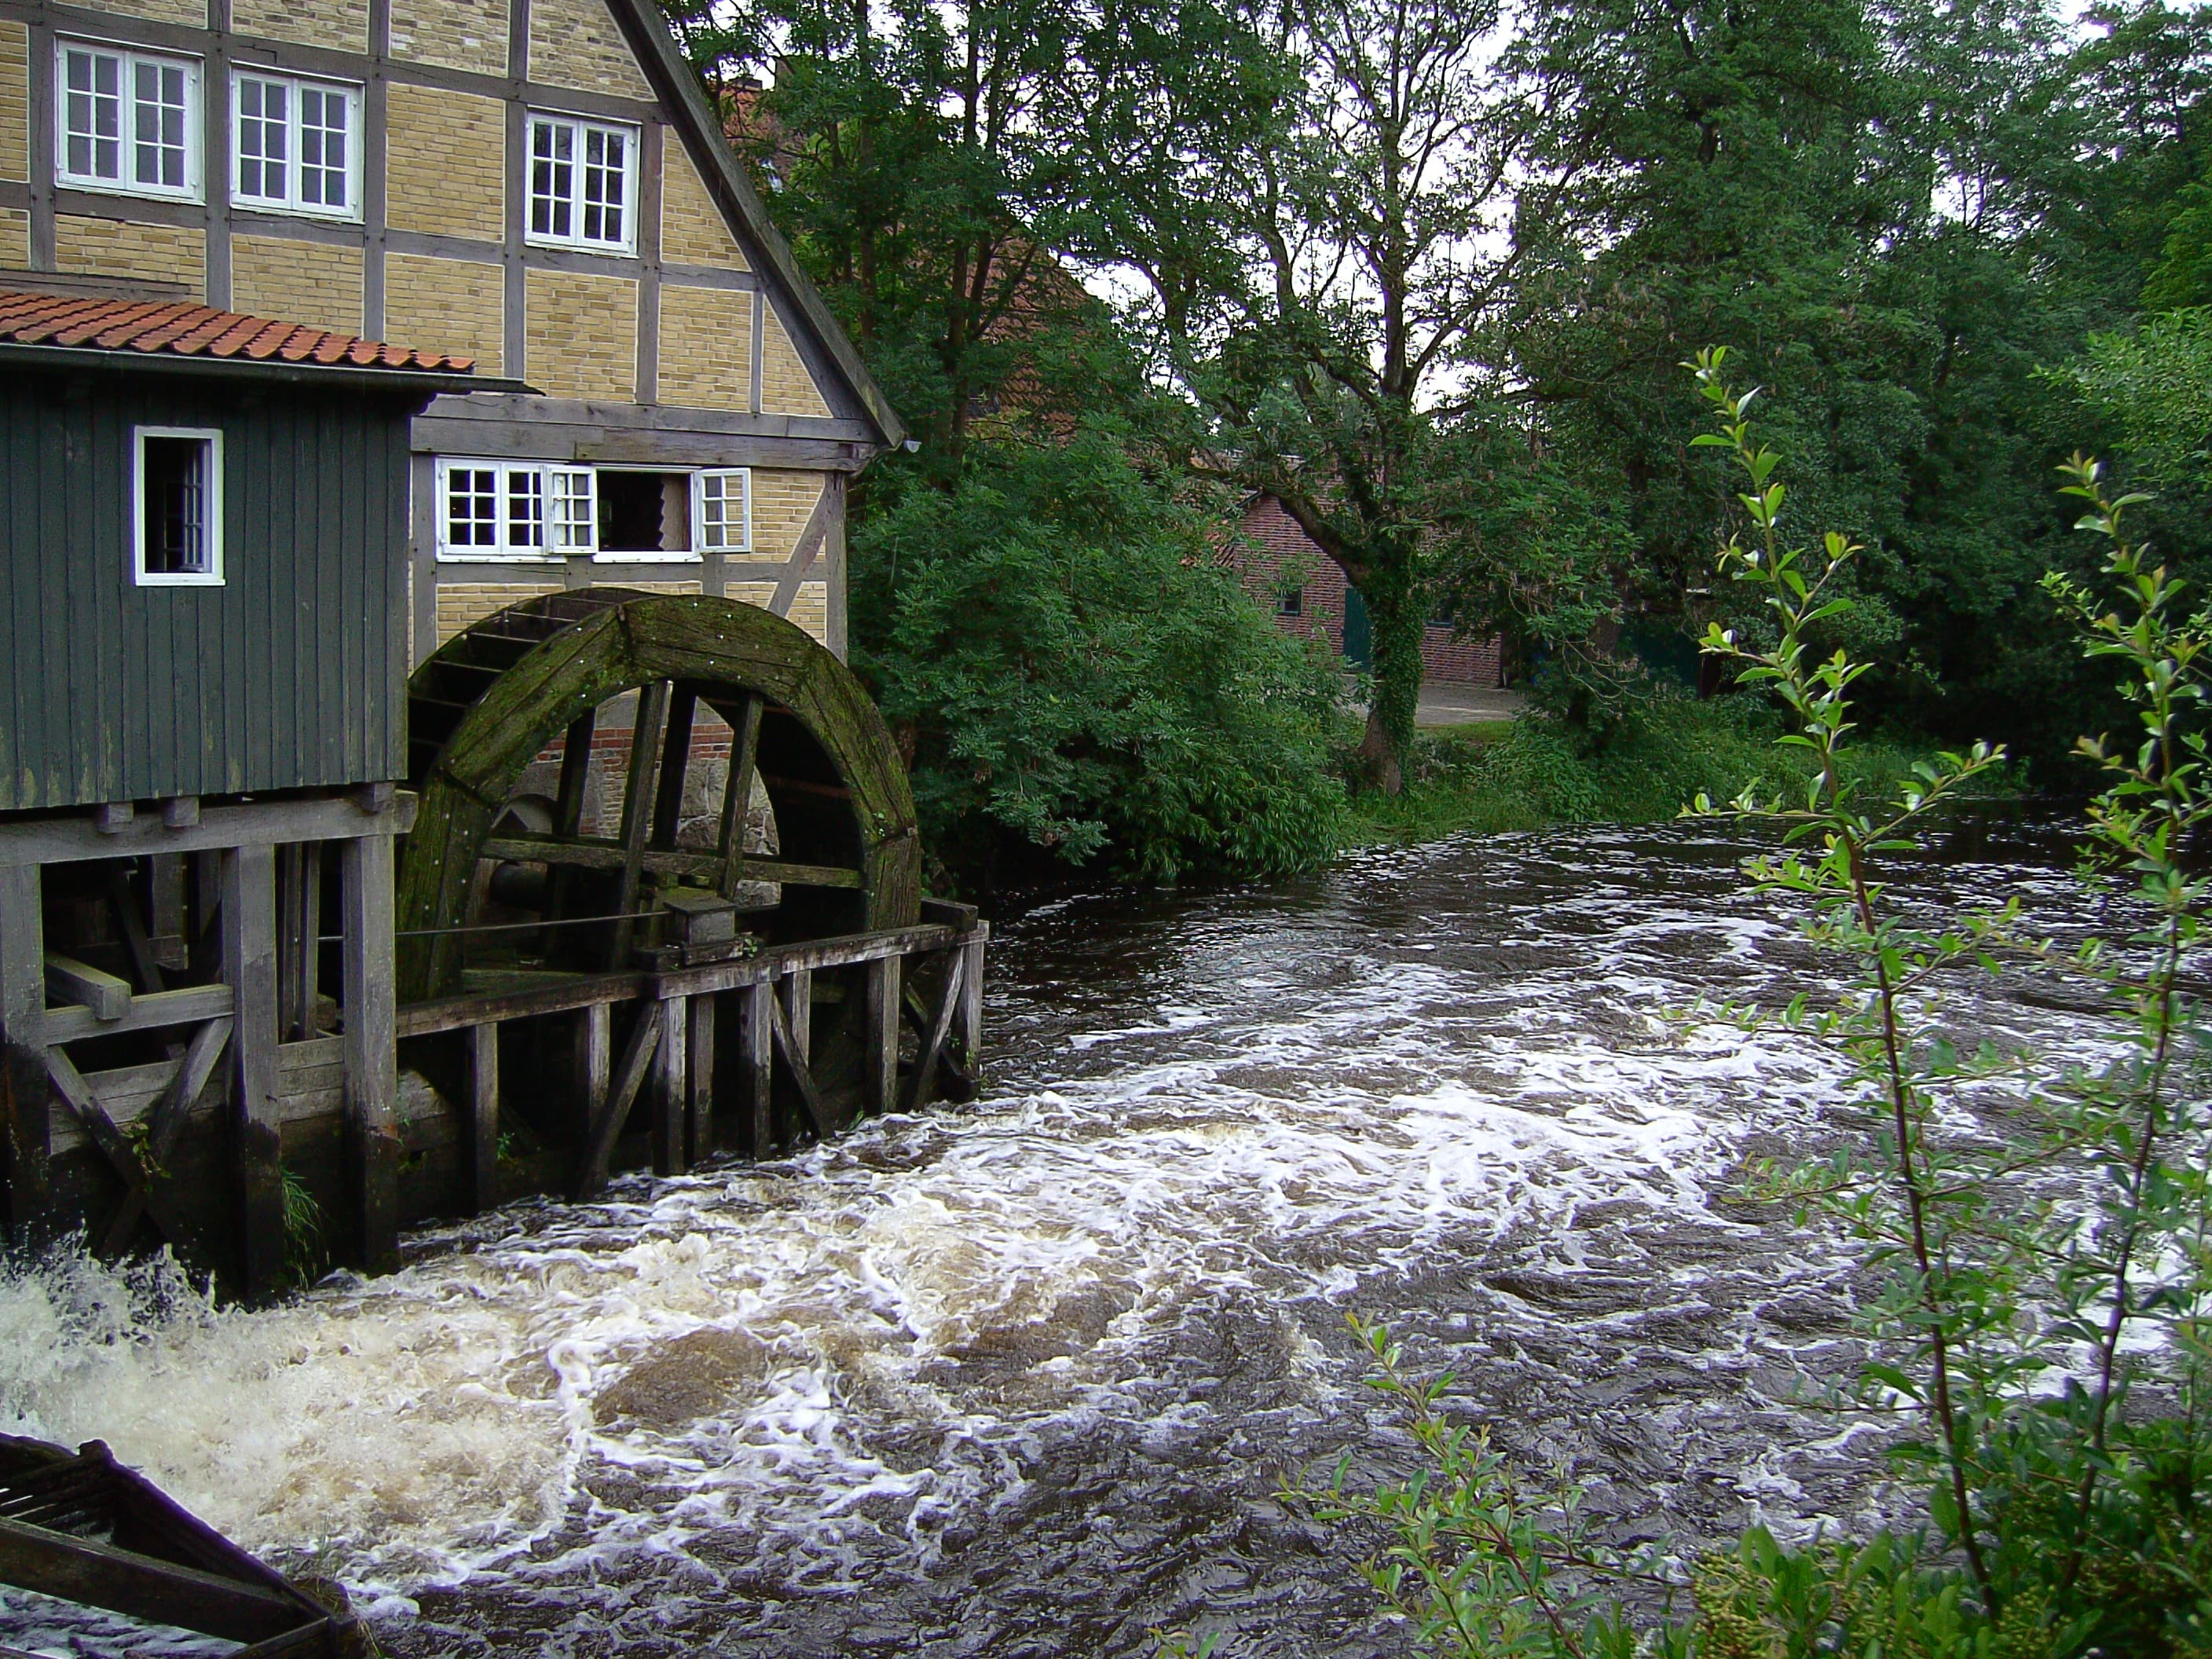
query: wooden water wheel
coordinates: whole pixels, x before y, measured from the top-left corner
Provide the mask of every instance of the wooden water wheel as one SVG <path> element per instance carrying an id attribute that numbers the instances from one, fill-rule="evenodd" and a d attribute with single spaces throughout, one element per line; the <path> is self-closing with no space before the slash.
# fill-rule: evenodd
<path id="1" fill-rule="evenodd" d="M 544 874 L 534 884 L 511 881 L 501 890 L 536 913 L 548 961 L 574 970 L 623 969 L 650 935 L 657 911 L 686 893 L 737 902 L 759 939 L 779 944 L 913 925 L 921 911 L 920 858 L 911 791 L 882 719 L 848 669 L 798 627 L 763 610 L 729 600 L 601 587 L 542 595 L 498 611 L 453 638 L 413 674 L 410 685 L 410 786 L 421 794 L 419 813 L 402 854 L 397 897 L 399 998 L 407 1002 L 460 991 L 473 954 L 495 952 L 504 933 L 480 919 L 493 900 L 484 864 Z M 687 787 L 704 749 L 702 708 L 728 728 L 717 814 L 685 823 Z M 595 787 L 612 793 L 613 758 L 627 752 L 617 821 L 592 824 L 586 809 Z M 526 774 L 557 760 L 558 784 L 533 813 L 517 804 Z M 747 840 L 748 815 L 763 793 L 774 816 L 775 852 Z"/>

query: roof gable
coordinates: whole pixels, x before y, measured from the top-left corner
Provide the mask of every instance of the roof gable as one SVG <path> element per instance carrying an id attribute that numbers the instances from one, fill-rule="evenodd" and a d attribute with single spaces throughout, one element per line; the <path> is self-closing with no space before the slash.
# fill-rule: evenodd
<path id="1" fill-rule="evenodd" d="M 799 355 L 842 380 L 887 447 L 903 442 L 906 431 L 822 295 L 805 273 L 743 172 L 690 62 L 684 58 L 653 0 L 605 0 L 670 117 L 670 131 L 678 136 L 710 198 L 743 246 L 755 251 L 763 291 L 786 322 Z"/>

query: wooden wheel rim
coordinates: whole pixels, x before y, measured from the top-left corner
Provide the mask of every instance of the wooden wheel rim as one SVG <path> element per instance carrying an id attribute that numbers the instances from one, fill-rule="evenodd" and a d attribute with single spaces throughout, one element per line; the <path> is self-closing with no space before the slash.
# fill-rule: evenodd
<path id="1" fill-rule="evenodd" d="M 880 714 L 847 666 L 799 627 L 760 608 L 720 598 L 596 589 L 527 601 L 474 623 L 416 670 L 410 689 L 416 695 L 469 653 L 469 641 L 525 612 L 538 621 L 561 603 L 587 612 L 530 648 L 488 685 L 410 781 L 422 799 L 401 857 L 397 900 L 399 998 L 412 1001 L 457 989 L 463 962 L 458 934 L 428 932 L 464 922 L 481 848 L 528 765 L 574 721 L 611 698 L 662 682 L 684 682 L 732 697 L 757 695 L 795 719 L 830 759 L 849 797 L 859 847 L 863 926 L 869 930 L 910 926 L 919 919 L 921 871 L 911 788 Z"/>

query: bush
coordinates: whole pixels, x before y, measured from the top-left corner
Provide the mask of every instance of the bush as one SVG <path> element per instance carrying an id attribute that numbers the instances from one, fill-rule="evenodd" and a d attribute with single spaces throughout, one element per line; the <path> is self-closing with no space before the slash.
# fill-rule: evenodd
<path id="1" fill-rule="evenodd" d="M 856 663 L 907 750 L 928 847 L 955 876 L 988 876 L 1007 838 L 1080 866 L 1099 860 L 1126 874 L 1161 880 L 1200 872 L 1271 876 L 1307 868 L 1330 857 L 1340 845 L 1345 791 L 1328 768 L 1328 739 L 1341 684 L 1335 670 L 1278 632 L 1215 557 L 1206 519 L 1140 476 L 1109 437 L 1079 432 L 1066 444 L 979 450 L 951 489 L 900 479 L 856 537 Z"/>

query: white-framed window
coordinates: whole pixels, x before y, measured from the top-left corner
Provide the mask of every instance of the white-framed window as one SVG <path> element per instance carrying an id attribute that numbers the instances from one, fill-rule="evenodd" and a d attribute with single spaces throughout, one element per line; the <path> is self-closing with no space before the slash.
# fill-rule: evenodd
<path id="1" fill-rule="evenodd" d="M 692 475 L 693 548 L 701 552 L 749 551 L 752 546 L 749 468 L 707 470 Z"/>
<path id="2" fill-rule="evenodd" d="M 220 430 L 147 426 L 134 428 L 131 506 L 132 569 L 139 586 L 220 586 L 222 582 L 222 442 Z"/>
<path id="3" fill-rule="evenodd" d="M 150 55 L 94 43 L 62 40 L 56 46 L 56 173 L 58 183 L 81 188 L 195 200 L 201 195 L 201 68 L 198 60 Z"/>
<path id="4" fill-rule="evenodd" d="M 273 211 L 349 218 L 361 216 L 361 93 L 356 86 L 239 71 L 233 77 L 234 198 L 239 205 Z"/>
<path id="5" fill-rule="evenodd" d="M 541 463 L 449 459 L 439 462 L 439 556 L 455 559 L 506 559 L 559 557 L 596 550 L 596 496 L 593 470 Z"/>
<path id="6" fill-rule="evenodd" d="M 629 253 L 634 247 L 639 132 L 634 128 L 595 123 L 568 117 L 533 112 L 529 116 L 527 240 L 534 243 Z"/>

